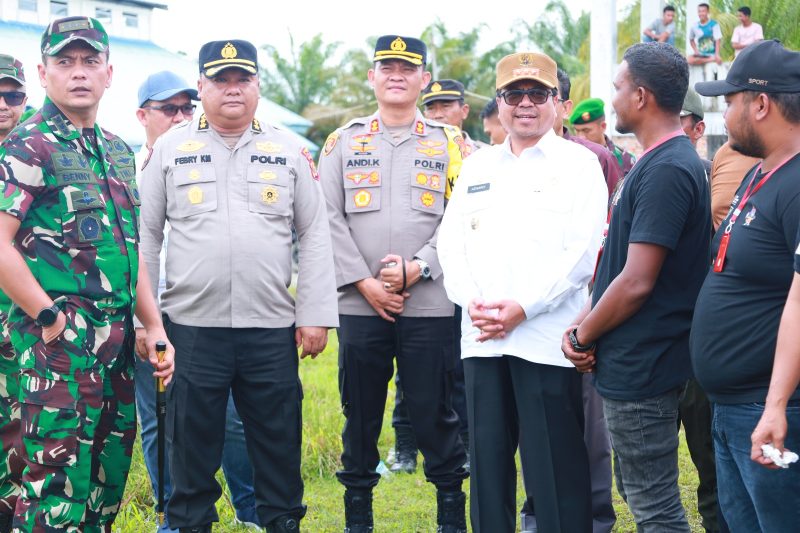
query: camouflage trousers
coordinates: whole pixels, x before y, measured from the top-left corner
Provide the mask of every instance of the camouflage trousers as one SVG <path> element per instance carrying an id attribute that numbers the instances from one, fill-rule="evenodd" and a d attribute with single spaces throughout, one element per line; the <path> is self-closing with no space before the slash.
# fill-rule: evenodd
<path id="1" fill-rule="evenodd" d="M 13 514 L 18 496 L 20 492 L 20 476 L 24 465 L 21 454 L 20 427 L 20 412 L 18 398 L 18 361 L 10 343 L 4 338 L 5 342 L 0 342 L 0 514 L 9 515 Z"/>
<path id="2" fill-rule="evenodd" d="M 21 479 L 21 492 L 15 507 L 14 533 L 47 533 L 55 531 L 94 533 L 109 531 L 119 509 L 127 479 L 136 432 L 131 330 L 129 319 L 122 321 L 97 320 L 76 309 L 68 309 L 67 328 L 57 339 L 46 345 L 41 341 L 20 352 L 19 395 L 20 416 L 22 423 L 22 454 L 25 465 Z M 108 357 L 112 348 L 118 355 Z"/>

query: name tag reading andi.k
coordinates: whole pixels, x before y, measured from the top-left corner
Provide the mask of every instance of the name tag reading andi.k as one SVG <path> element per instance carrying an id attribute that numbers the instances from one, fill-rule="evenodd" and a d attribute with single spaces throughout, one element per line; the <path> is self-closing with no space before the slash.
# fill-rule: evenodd
<path id="1" fill-rule="evenodd" d="M 490 189 L 490 183 L 484 183 L 482 184 L 472 185 L 468 187 L 468 189 L 467 193 L 469 194 L 487 191 Z"/>

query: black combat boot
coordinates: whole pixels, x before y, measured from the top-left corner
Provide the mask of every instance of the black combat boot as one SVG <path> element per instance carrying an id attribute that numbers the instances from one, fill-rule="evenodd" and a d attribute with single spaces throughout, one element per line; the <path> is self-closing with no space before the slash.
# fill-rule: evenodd
<path id="1" fill-rule="evenodd" d="M 437 533 L 467 533 L 465 513 L 466 494 L 461 490 L 451 491 L 445 491 L 437 490 Z"/>
<path id="2" fill-rule="evenodd" d="M 348 489 L 345 490 L 344 499 L 345 515 L 346 525 L 345 523 L 344 533 L 373 533 L 372 493 L 371 489 Z"/>
<path id="3" fill-rule="evenodd" d="M 12 524 L 13 520 L 13 515 L 10 514 L 0 513 L 0 533 L 11 533 Z"/>
<path id="4" fill-rule="evenodd" d="M 202 525 L 204 526 L 183 527 L 179 528 L 179 533 L 212 533 L 212 524 Z"/>
<path id="5" fill-rule="evenodd" d="M 299 520 L 296 516 L 287 514 L 278 517 L 272 520 L 265 528 L 266 533 L 300 533 Z"/>
<path id="6" fill-rule="evenodd" d="M 395 428 L 395 462 L 390 466 L 390 471 L 396 473 L 400 472 L 411 473 L 415 472 L 417 467 L 417 456 L 418 452 L 416 440 L 414 436 L 413 430 L 409 427 L 402 426 Z"/>
<path id="7" fill-rule="evenodd" d="M 469 431 L 465 431 L 461 433 L 461 438 L 465 448 L 466 457 L 466 461 L 463 466 L 463 467 L 469 474 L 470 470 L 470 460 L 469 437 Z"/>

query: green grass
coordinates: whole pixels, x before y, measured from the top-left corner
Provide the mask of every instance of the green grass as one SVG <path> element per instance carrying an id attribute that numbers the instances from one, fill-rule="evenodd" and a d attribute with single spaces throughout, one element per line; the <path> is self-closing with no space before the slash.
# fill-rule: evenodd
<path id="1" fill-rule="evenodd" d="M 315 360 L 306 359 L 300 362 L 300 372 L 304 387 L 303 477 L 305 481 L 305 502 L 308 506 L 308 513 L 302 524 L 303 531 L 312 533 L 341 532 L 344 524 L 342 501 L 343 488 L 335 479 L 334 473 L 338 465 L 341 448 L 340 434 L 343 422 L 338 396 L 336 339 L 333 333 L 328 348 Z M 435 531 L 435 488 L 425 481 L 420 467 L 415 475 L 401 474 L 382 479 L 375 492 L 374 510 L 377 532 L 410 533 Z M 156 517 L 153 511 L 149 483 L 138 441 L 134 452 L 133 463 L 121 511 L 115 523 L 115 531 L 127 533 L 151 533 L 155 531 Z M 696 500 L 697 475 L 684 442 L 681 438 L 680 461 L 681 476 L 679 480 L 683 501 L 687 511 L 692 531 L 702 531 Z M 234 523 L 234 513 L 229 494 L 225 487 L 223 496 L 217 504 L 220 521 L 215 527 L 216 532 L 246 532 L 250 530 Z M 379 446 L 383 458 L 392 444 L 393 434 L 390 424 L 394 390 L 391 385 Z M 615 506 L 618 516 L 616 532 L 635 532 L 633 519 L 624 503 L 615 493 Z M 520 507 L 524 496 L 524 491 L 518 479 L 517 498 Z M 224 486 L 224 481 L 220 472 L 216 478 Z M 463 486 L 468 492 L 468 482 Z"/>

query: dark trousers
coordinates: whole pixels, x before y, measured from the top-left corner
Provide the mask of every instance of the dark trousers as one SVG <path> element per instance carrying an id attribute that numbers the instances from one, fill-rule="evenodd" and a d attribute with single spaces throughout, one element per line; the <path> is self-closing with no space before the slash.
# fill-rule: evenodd
<path id="1" fill-rule="evenodd" d="M 701 515 L 703 527 L 709 532 L 728 531 L 727 526 L 722 518 L 719 508 L 717 493 L 717 481 L 713 442 L 711 431 L 712 421 L 712 411 L 710 403 L 704 392 L 696 381 L 693 379 L 688 381 L 680 396 L 678 424 L 683 423 L 687 445 L 693 462 L 698 472 L 699 484 L 697 489 L 698 505 L 698 510 Z"/>
<path id="2" fill-rule="evenodd" d="M 471 468 L 470 491 L 470 514 L 473 532 L 504 533 L 515 531 L 516 471 L 514 456 L 518 445 L 524 474 L 526 495 L 534 500 L 539 532 L 587 533 L 592 530 L 590 475 L 586 449 L 583 439 L 583 415 L 581 377 L 574 369 L 532 363 L 513 356 L 497 357 L 471 357 L 464 360 L 469 426 L 471 431 L 470 448 Z"/>
<path id="3" fill-rule="evenodd" d="M 451 391 L 456 360 L 453 351 L 452 317 L 398 318 L 394 324 L 377 317 L 340 315 L 339 342 L 339 384 L 344 415 L 346 419 L 342 435 L 343 442 L 342 469 L 337 474 L 339 481 L 348 488 L 373 488 L 381 477 L 375 470 L 380 460 L 377 444 L 381 429 L 389 381 L 393 373 L 393 359 L 397 358 L 397 371 L 401 378 L 409 417 L 424 461 L 425 478 L 442 490 L 458 489 L 467 474 L 463 467 L 466 456 L 459 434 L 459 422 L 451 404 Z"/>
<path id="4" fill-rule="evenodd" d="M 214 505 L 222 492 L 214 476 L 220 467 L 224 441 L 227 404 L 230 390 L 243 424 L 248 454 L 253 465 L 256 511 L 262 525 L 281 515 L 291 514 L 301 518 L 305 511 L 302 501 L 303 487 L 300 470 L 302 414 L 302 389 L 298 376 L 298 360 L 293 327 L 270 329 L 246 328 L 206 328 L 169 323 L 169 336 L 176 349 L 174 377 L 168 391 L 167 439 L 169 444 L 170 471 L 173 487 L 168 510 L 170 527 L 177 528 L 205 525 L 219 520 Z"/>
<path id="5" fill-rule="evenodd" d="M 454 352 L 456 360 L 452 392 L 452 404 L 459 418 L 459 430 L 462 435 L 468 432 L 466 398 L 463 363 L 460 358 L 461 326 L 462 311 L 460 306 L 455 306 L 455 311 L 453 319 L 454 347 Z M 405 404 L 404 395 L 399 375 L 396 373 L 395 380 L 396 392 L 394 408 L 392 414 L 392 424 L 393 428 L 404 427 L 410 428 L 411 424 Z"/>

